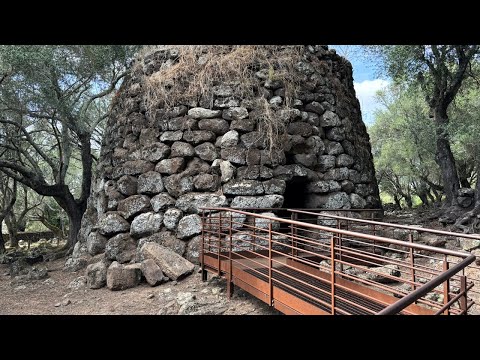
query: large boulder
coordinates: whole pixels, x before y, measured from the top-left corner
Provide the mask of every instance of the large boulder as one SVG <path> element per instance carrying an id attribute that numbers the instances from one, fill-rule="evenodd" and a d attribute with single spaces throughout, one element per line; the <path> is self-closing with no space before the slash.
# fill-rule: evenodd
<path id="1" fill-rule="evenodd" d="M 155 170 L 158 173 L 171 175 L 180 172 L 183 168 L 185 164 L 185 158 L 181 157 L 177 157 L 169 159 L 165 159 L 161 161 L 156 165 Z"/>
<path id="2" fill-rule="evenodd" d="M 205 207 L 222 207 L 228 204 L 226 197 L 223 195 L 219 195 L 215 193 L 191 193 L 180 196 L 175 203 L 175 207 L 185 212 L 192 213 L 197 213 L 201 212 L 200 208 Z"/>
<path id="3" fill-rule="evenodd" d="M 226 120 L 217 118 L 218 119 L 204 119 L 199 121 L 198 124 L 199 129 L 204 130 L 211 131 L 217 135 L 221 135 L 226 133 L 229 129 L 229 124 Z"/>
<path id="4" fill-rule="evenodd" d="M 195 266 L 190 262 L 170 249 L 153 242 L 145 243 L 140 250 L 140 255 L 142 260 L 151 259 L 160 267 L 164 274 L 172 280 L 179 280 L 192 273 Z"/>
<path id="5" fill-rule="evenodd" d="M 350 201 L 352 208 L 357 209 L 363 209 L 365 208 L 367 203 L 365 199 L 364 199 L 360 196 L 354 193 L 351 193 L 349 196 Z"/>
<path id="6" fill-rule="evenodd" d="M 223 193 L 229 195 L 260 195 L 264 193 L 264 189 L 263 185 L 260 181 L 254 180 L 232 180 L 227 183 L 223 185 Z"/>
<path id="7" fill-rule="evenodd" d="M 115 212 L 111 212 L 105 214 L 100 220 L 98 224 L 99 234 L 109 237 L 119 233 L 128 231 L 130 229 L 130 225 L 119 213 Z"/>
<path id="8" fill-rule="evenodd" d="M 149 285 L 154 286 L 158 285 L 162 283 L 164 279 L 164 275 L 160 267 L 156 264 L 154 260 L 150 259 L 147 259 L 141 262 L 141 269 L 144 276 L 146 280 Z"/>
<path id="9" fill-rule="evenodd" d="M 140 239 L 138 243 L 137 250 L 137 260 L 141 261 L 140 251 L 139 251 L 144 244 L 150 242 L 154 242 L 167 248 L 170 249 L 181 256 L 183 256 L 185 252 L 187 245 L 185 241 L 179 239 L 169 231 L 161 231 L 150 236 Z"/>
<path id="10" fill-rule="evenodd" d="M 186 193 L 191 192 L 194 190 L 193 176 L 182 176 L 182 174 L 175 174 L 165 178 L 164 183 L 166 189 L 169 195 L 174 197 L 178 197 Z"/>
<path id="11" fill-rule="evenodd" d="M 142 273 L 140 264 L 131 264 L 125 266 L 115 261 L 108 267 L 106 280 L 107 286 L 110 290 L 123 290 L 137 286 L 140 282 Z"/>
<path id="12" fill-rule="evenodd" d="M 64 271 L 71 272 L 75 272 L 85 268 L 86 267 L 88 263 L 87 258 L 83 256 L 81 257 L 77 257 L 71 256 L 73 257 L 68 258 L 64 266 Z"/>
<path id="13" fill-rule="evenodd" d="M 181 239 L 188 238 L 201 233 L 202 229 L 202 220 L 200 216 L 196 214 L 192 214 L 187 216 L 186 216 L 181 219 L 178 224 L 177 231 L 177 237 Z"/>
<path id="14" fill-rule="evenodd" d="M 143 213 L 134 218 L 131 225 L 130 232 L 131 236 L 136 237 L 134 238 L 139 238 L 143 236 L 147 236 L 159 231 L 162 225 L 163 221 L 163 214 L 159 213 L 147 212 L 148 213 Z"/>
<path id="15" fill-rule="evenodd" d="M 121 263 L 126 263 L 131 261 L 135 255 L 136 245 L 136 241 L 127 233 L 123 233 L 115 236 L 108 240 L 105 249 L 105 257 L 109 260 L 113 261 L 117 261 Z"/>
<path id="16" fill-rule="evenodd" d="M 168 194 L 166 193 L 161 193 L 151 198 L 150 202 L 155 212 L 163 211 L 170 207 L 171 206 L 175 205 L 176 200 Z"/>
<path id="17" fill-rule="evenodd" d="M 212 143 L 208 142 L 204 142 L 194 148 L 195 153 L 200 159 L 208 161 L 213 161 L 218 157 L 218 153 L 215 146 Z"/>
<path id="18" fill-rule="evenodd" d="M 138 175 L 150 171 L 154 169 L 154 165 L 152 162 L 144 160 L 130 160 L 132 161 L 127 161 L 123 163 L 123 165 L 116 167 L 113 173 L 113 178 L 119 178 L 125 175 Z"/>
<path id="19" fill-rule="evenodd" d="M 171 151 L 171 156 L 174 157 L 190 157 L 194 155 L 195 153 L 193 146 L 185 142 L 181 142 L 177 141 L 172 144 Z"/>
<path id="20" fill-rule="evenodd" d="M 105 247 L 108 240 L 105 236 L 103 236 L 96 231 L 92 231 L 88 236 L 86 244 L 88 253 L 93 256 L 94 256 L 101 253 L 105 251 Z"/>
<path id="21" fill-rule="evenodd" d="M 195 119 L 205 119 L 216 118 L 220 116 L 221 116 L 222 112 L 221 110 L 214 110 L 198 107 L 188 110 L 188 116 L 189 116 Z"/>
<path id="22" fill-rule="evenodd" d="M 120 192 L 121 193 L 126 196 L 130 196 L 136 194 L 137 192 L 137 178 L 134 177 L 129 175 L 125 175 L 120 178 L 117 182 L 117 187 Z"/>
<path id="23" fill-rule="evenodd" d="M 200 249 L 201 245 L 202 237 L 200 236 L 196 236 L 189 240 L 186 250 L 186 254 L 185 255 L 186 259 L 194 264 L 199 264 Z"/>
<path id="24" fill-rule="evenodd" d="M 175 208 L 171 208 L 166 211 L 164 215 L 163 222 L 166 228 L 170 230 L 174 230 L 177 226 L 179 222 L 183 215 L 183 212 L 180 210 Z"/>
<path id="25" fill-rule="evenodd" d="M 88 265 L 86 269 L 85 276 L 87 280 L 87 286 L 92 289 L 97 289 L 106 286 L 107 270 L 107 264 L 103 261 L 99 261 L 99 262 Z"/>
<path id="26" fill-rule="evenodd" d="M 394 283 L 399 281 L 401 276 L 400 269 L 397 265 L 393 264 L 389 264 L 384 266 L 371 268 L 371 270 L 377 273 L 367 272 L 358 275 L 359 277 L 379 283 L 387 284 L 388 283 Z M 394 278 L 398 278 L 398 280 Z"/>
<path id="27" fill-rule="evenodd" d="M 249 114 L 247 109 L 243 107 L 232 107 L 223 111 L 222 117 L 227 120 L 239 120 L 247 118 Z"/>
<path id="28" fill-rule="evenodd" d="M 231 208 L 279 208 L 283 205 L 284 197 L 281 195 L 265 195 L 263 196 L 238 196 L 233 199 L 231 203 Z"/>
<path id="29" fill-rule="evenodd" d="M 138 192 L 141 194 L 157 194 L 163 191 L 164 187 L 161 174 L 157 172 L 153 171 L 148 172 L 143 174 L 139 176 L 138 181 Z"/>
<path id="30" fill-rule="evenodd" d="M 117 210 L 120 212 L 122 212 L 125 219 L 130 219 L 139 214 L 147 211 L 151 209 L 151 205 L 150 198 L 145 195 L 133 195 L 119 202 Z"/>

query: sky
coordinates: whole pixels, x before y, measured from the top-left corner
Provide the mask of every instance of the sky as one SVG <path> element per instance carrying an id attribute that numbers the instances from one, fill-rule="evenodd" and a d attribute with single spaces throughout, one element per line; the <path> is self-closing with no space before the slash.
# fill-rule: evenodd
<path id="1" fill-rule="evenodd" d="M 353 71 L 354 84 L 356 95 L 359 100 L 361 108 L 363 121 L 368 125 L 372 124 L 374 120 L 374 111 L 382 106 L 376 102 L 375 97 L 376 92 L 389 84 L 389 80 L 380 76 L 369 61 L 362 57 L 359 45 L 329 45 L 329 47 L 335 49 L 337 53 L 347 58 L 352 63 Z"/>

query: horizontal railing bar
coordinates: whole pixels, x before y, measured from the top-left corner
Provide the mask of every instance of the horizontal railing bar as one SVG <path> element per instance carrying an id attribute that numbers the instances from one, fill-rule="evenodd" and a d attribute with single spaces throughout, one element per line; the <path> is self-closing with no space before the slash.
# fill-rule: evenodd
<path id="1" fill-rule="evenodd" d="M 299 213 L 315 215 L 330 218 L 343 220 L 347 220 L 353 222 L 357 222 L 382 226 L 386 227 L 404 229 L 417 231 L 422 232 L 427 232 L 440 235 L 460 237 L 480 240 L 480 235 L 470 234 L 460 234 L 452 232 L 440 230 L 418 227 L 409 225 L 405 225 L 395 224 L 363 219 L 359 219 L 327 214 L 320 214 L 313 212 L 309 211 L 290 209 L 286 209 L 292 212 Z"/>
<path id="2" fill-rule="evenodd" d="M 470 255 L 469 253 L 443 249 L 425 245 L 406 242 L 383 237 L 353 232 L 346 230 L 311 224 L 296 221 L 292 220 L 282 219 L 265 215 L 261 215 L 230 208 L 222 208 L 211 207 L 207 208 L 202 208 L 208 210 L 229 211 L 233 211 L 247 215 L 252 215 L 261 218 L 279 222 L 284 222 L 289 224 L 321 230 L 331 233 L 335 233 L 352 236 L 399 245 L 406 247 L 435 252 L 442 254 L 457 256 L 462 258 L 466 258 Z"/>

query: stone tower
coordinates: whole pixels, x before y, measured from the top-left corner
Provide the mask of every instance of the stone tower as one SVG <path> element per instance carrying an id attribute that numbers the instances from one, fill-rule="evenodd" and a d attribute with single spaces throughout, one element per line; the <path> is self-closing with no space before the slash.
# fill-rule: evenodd
<path id="1" fill-rule="evenodd" d="M 105 256 L 104 262 L 134 263 L 140 246 L 146 242 L 155 241 L 193 262 L 197 262 L 200 227 L 199 207 L 210 206 L 275 208 L 280 207 L 311 208 L 377 208 L 381 206 L 368 136 L 355 94 L 350 63 L 325 46 L 172 46 L 157 49 L 133 64 L 131 73 L 115 97 L 107 124 L 91 196 L 74 256 Z"/>

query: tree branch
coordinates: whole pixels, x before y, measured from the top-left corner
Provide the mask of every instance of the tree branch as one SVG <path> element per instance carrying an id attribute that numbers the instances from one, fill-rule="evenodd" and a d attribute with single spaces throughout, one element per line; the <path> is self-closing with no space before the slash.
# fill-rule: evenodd
<path id="1" fill-rule="evenodd" d="M 57 171 L 55 163 L 54 163 L 48 155 L 44 153 L 40 147 L 38 146 L 30 135 L 28 131 L 21 125 L 16 122 L 2 118 L 0 118 L 0 123 L 9 124 L 17 127 L 24 135 L 29 144 L 33 147 L 42 158 L 47 162 L 54 172 Z"/>

